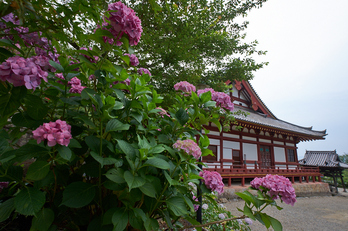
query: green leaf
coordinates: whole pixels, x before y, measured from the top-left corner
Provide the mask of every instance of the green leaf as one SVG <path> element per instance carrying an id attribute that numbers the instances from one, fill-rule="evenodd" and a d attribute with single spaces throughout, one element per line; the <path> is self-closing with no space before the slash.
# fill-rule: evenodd
<path id="1" fill-rule="evenodd" d="M 85 138 L 85 142 L 92 151 L 97 152 L 99 151 L 100 145 L 100 139 L 98 137 L 94 136 L 88 136 Z"/>
<path id="2" fill-rule="evenodd" d="M 260 213 L 261 218 L 264 223 L 264 224 L 268 230 L 268 228 L 269 228 L 271 224 L 271 220 L 270 220 L 268 215 L 264 213 Z"/>
<path id="3" fill-rule="evenodd" d="M 189 120 L 189 116 L 187 112 L 183 109 L 181 108 L 176 112 L 175 116 L 177 120 L 178 120 L 181 125 L 185 125 L 188 120 Z"/>
<path id="4" fill-rule="evenodd" d="M 173 212 L 176 216 L 182 216 L 188 213 L 188 212 L 185 201 L 183 198 L 176 196 L 177 197 L 172 197 L 166 200 L 166 204 L 167 204 L 169 210 Z"/>
<path id="5" fill-rule="evenodd" d="M 151 166 L 162 169 L 169 169 L 170 167 L 170 165 L 164 160 L 160 158 L 155 157 L 151 157 L 153 158 L 150 158 L 145 162 L 143 166 Z"/>
<path id="6" fill-rule="evenodd" d="M 137 188 L 142 186 L 146 183 L 145 179 L 139 176 L 134 176 L 130 171 L 126 171 L 124 174 L 124 178 L 128 185 L 129 189 L 130 192 L 132 188 Z"/>
<path id="7" fill-rule="evenodd" d="M 134 159 L 136 154 L 135 151 L 135 150 L 132 145 L 131 145 L 125 141 L 124 140 L 120 140 L 116 139 L 118 143 L 118 145 L 122 151 L 132 159 Z"/>
<path id="8" fill-rule="evenodd" d="M 140 187 L 139 188 L 144 194 L 150 197 L 155 198 L 156 198 L 156 190 L 155 186 L 151 183 L 148 182 L 146 183 Z"/>
<path id="9" fill-rule="evenodd" d="M 59 64 L 53 61 L 54 60 L 49 60 L 50 65 L 58 71 L 60 72 L 64 72 L 64 68 Z"/>
<path id="10" fill-rule="evenodd" d="M 4 39 L 0 39 L 0 45 L 12 48 L 18 51 L 23 55 L 24 55 L 24 52 L 10 41 L 11 40 Z"/>
<path id="11" fill-rule="evenodd" d="M 240 197 L 249 205 L 252 203 L 253 199 L 248 195 L 244 194 L 244 191 L 243 193 L 237 192 L 235 194 Z"/>
<path id="12" fill-rule="evenodd" d="M 91 155 L 96 161 L 100 163 L 102 168 L 103 168 L 104 165 L 111 165 L 116 163 L 120 160 L 114 159 L 116 158 L 111 158 L 109 157 L 105 158 L 101 156 L 95 152 L 91 151 Z"/>
<path id="13" fill-rule="evenodd" d="M 41 98 L 35 95 L 28 94 L 25 98 L 25 103 L 27 110 L 28 115 L 35 120 L 39 120 L 45 117 L 48 111 L 48 109 L 44 104 Z"/>
<path id="14" fill-rule="evenodd" d="M 1 64 L 3 62 L 8 58 L 14 56 L 14 54 L 8 50 L 4 48 L 0 47 L 0 60 Z"/>
<path id="15" fill-rule="evenodd" d="M 246 205 L 248 204 L 245 204 L 243 214 L 254 220 L 256 219 L 253 214 L 252 210 Z"/>
<path id="16" fill-rule="evenodd" d="M 214 101 L 209 101 L 205 103 L 204 106 L 205 107 L 216 107 L 216 102 Z"/>
<path id="17" fill-rule="evenodd" d="M 75 139 L 71 139 L 69 144 L 68 147 L 71 148 L 82 148 L 81 144 Z"/>
<path id="18" fill-rule="evenodd" d="M 118 168 L 114 168 L 109 170 L 108 171 L 105 175 L 108 179 L 116 183 L 125 183 L 124 172 L 122 169 Z"/>
<path id="19" fill-rule="evenodd" d="M 79 208 L 88 205 L 93 199 L 95 195 L 95 190 L 94 185 L 88 183 L 82 182 L 74 182 L 67 186 L 63 193 L 63 197 L 61 205 L 65 205 L 71 208 Z"/>
<path id="20" fill-rule="evenodd" d="M 0 113 L 2 116 L 6 116 L 10 115 L 16 111 L 20 105 L 20 102 L 17 100 L 13 99 L 12 94 L 8 94 L 0 96 Z"/>
<path id="21" fill-rule="evenodd" d="M 218 119 L 212 119 L 211 122 L 215 124 L 221 133 L 222 130 L 222 128 L 221 124 Z"/>
<path id="22" fill-rule="evenodd" d="M 114 226 L 114 230 L 117 231 L 123 231 L 126 227 L 128 223 L 128 211 L 124 208 L 117 208 L 112 217 L 112 222 Z"/>
<path id="23" fill-rule="evenodd" d="M 128 124 L 124 124 L 120 121 L 116 119 L 113 119 L 109 121 L 106 126 L 105 132 L 116 131 L 125 130 L 129 130 L 130 125 Z"/>
<path id="24" fill-rule="evenodd" d="M 46 200 L 45 193 L 40 191 L 39 189 L 31 188 L 24 188 L 16 195 L 15 200 L 15 207 L 16 211 L 23 215 L 28 216 L 36 215 L 37 212 L 39 212 L 45 203 Z"/>
<path id="25" fill-rule="evenodd" d="M 274 231 L 282 231 L 283 229 L 282 224 L 276 219 L 270 216 L 268 216 L 271 223 L 272 228 L 273 226 Z"/>
<path id="26" fill-rule="evenodd" d="M 211 91 L 208 91 L 202 94 L 199 95 L 201 96 L 199 96 L 203 104 L 204 103 L 205 103 L 211 100 Z"/>
<path id="27" fill-rule="evenodd" d="M 48 208 L 44 208 L 33 218 L 32 223 L 31 229 L 33 229 L 41 231 L 47 231 L 53 222 L 55 217 L 54 214 L 53 210 L 52 210 Z"/>
<path id="28" fill-rule="evenodd" d="M 149 154 L 157 154 L 162 153 L 165 149 L 162 144 L 158 144 L 160 145 L 155 145 L 157 146 L 153 147 L 149 150 Z"/>
<path id="29" fill-rule="evenodd" d="M 59 156 L 68 161 L 70 161 L 71 157 L 72 157 L 72 153 L 69 147 L 64 146 L 60 146 L 57 148 L 59 155 Z"/>
<path id="30" fill-rule="evenodd" d="M 14 205 L 15 199 L 16 198 L 11 198 L 7 200 L 0 204 L 0 222 L 2 222 L 9 218 L 11 214 L 14 211 L 15 207 L 15 203 Z"/>
<path id="31" fill-rule="evenodd" d="M 28 171 L 26 177 L 29 180 L 37 181 L 42 179 L 45 178 L 48 173 L 50 169 L 50 163 L 49 163 L 45 161 L 36 161 L 30 165 L 28 169 Z"/>

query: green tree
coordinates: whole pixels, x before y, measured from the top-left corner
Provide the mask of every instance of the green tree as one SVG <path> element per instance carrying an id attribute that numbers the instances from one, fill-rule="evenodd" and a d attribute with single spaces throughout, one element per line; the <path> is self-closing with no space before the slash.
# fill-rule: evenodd
<path id="1" fill-rule="evenodd" d="M 216 89 L 224 81 L 234 79 L 249 79 L 253 78 L 253 72 L 263 67 L 267 63 L 256 63 L 251 56 L 256 53 L 262 56 L 265 52 L 256 50 L 257 41 L 246 44 L 244 31 L 247 27 L 248 22 L 236 23 L 236 17 L 246 16 L 251 9 L 261 7 L 266 0 L 255 0 L 237 1 L 215 0 L 210 1 L 202 0 L 192 0 L 185 1 L 171 0 L 167 1 L 159 0 L 142 1 L 130 0 L 130 5 L 137 13 L 141 20 L 144 29 L 141 44 L 137 52 L 141 55 L 141 65 L 151 70 L 155 77 L 152 79 L 152 83 L 158 87 L 159 92 L 170 92 L 175 82 L 187 80 L 194 84 L 207 84 Z"/>

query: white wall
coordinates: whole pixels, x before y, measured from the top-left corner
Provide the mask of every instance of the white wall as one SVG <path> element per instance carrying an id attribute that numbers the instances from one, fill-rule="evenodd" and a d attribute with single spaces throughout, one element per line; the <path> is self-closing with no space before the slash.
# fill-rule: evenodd
<path id="1" fill-rule="evenodd" d="M 258 160 L 257 149 L 257 145 L 255 144 L 243 143 L 243 157 L 245 153 L 246 155 L 246 160 L 256 160 L 256 161 Z"/>
<path id="2" fill-rule="evenodd" d="M 274 158 L 275 162 L 286 162 L 285 149 L 281 147 L 274 147 Z"/>
<path id="3" fill-rule="evenodd" d="M 233 149 L 240 150 L 240 144 L 239 142 L 227 141 L 224 140 L 223 143 L 223 147 L 225 148 L 229 148 Z"/>

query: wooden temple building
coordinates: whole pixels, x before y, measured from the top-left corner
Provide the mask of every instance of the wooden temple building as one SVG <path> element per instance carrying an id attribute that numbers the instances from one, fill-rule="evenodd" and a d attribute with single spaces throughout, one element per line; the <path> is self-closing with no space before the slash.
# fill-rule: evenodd
<path id="1" fill-rule="evenodd" d="M 246 179 L 252 179 L 256 177 L 262 177 L 268 174 L 275 174 L 282 175 L 289 178 L 294 183 L 296 179 L 300 182 L 304 181 L 308 182 L 310 176 L 314 183 L 317 178 L 319 182 L 321 174 L 318 166 L 302 166 L 298 163 L 297 144 L 302 141 L 308 141 L 325 139 L 326 131 L 316 131 L 309 127 L 303 127 L 278 119 L 267 107 L 262 101 L 248 81 L 236 81 L 227 83 L 233 85 L 233 91 L 230 95 L 235 107 L 235 111 L 239 110 L 248 116 L 241 114 L 235 116 L 237 124 L 230 124 L 230 132 L 219 132 L 217 128 L 212 124 L 206 127 L 211 131 L 208 135 L 210 142 L 209 150 L 210 148 L 216 156 L 204 156 L 203 161 L 208 165 L 205 169 L 219 172 L 228 185 L 231 186 L 231 182 L 236 181 L 240 182 L 243 187 Z M 242 129 L 236 129 L 240 125 Z"/>
<path id="2" fill-rule="evenodd" d="M 310 167 L 318 167 L 320 172 L 321 173 L 325 176 L 332 177 L 334 181 L 334 185 L 336 192 L 337 194 L 338 192 L 337 183 L 337 179 L 340 178 L 343 186 L 344 192 L 346 192 L 346 190 L 343 179 L 342 174 L 343 169 L 348 169 L 348 164 L 346 164 L 340 161 L 339 157 L 335 150 L 333 151 L 306 151 L 304 158 L 298 162 L 303 166 Z"/>

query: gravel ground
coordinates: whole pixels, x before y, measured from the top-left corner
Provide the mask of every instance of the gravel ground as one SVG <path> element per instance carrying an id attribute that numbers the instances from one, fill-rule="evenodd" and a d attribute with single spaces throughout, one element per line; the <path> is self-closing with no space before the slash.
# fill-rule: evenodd
<path id="1" fill-rule="evenodd" d="M 297 198 L 297 201 L 294 206 L 288 205 L 277 201 L 278 205 L 284 208 L 281 212 L 274 207 L 269 207 L 264 210 L 267 214 L 277 219 L 282 223 L 284 231 L 348 231 L 348 193 L 343 193 L 341 189 L 339 195 L 335 196 L 309 197 L 301 197 Z M 224 204 L 231 213 L 235 215 L 242 215 L 236 208 L 237 207 L 242 209 L 244 206 L 244 201 L 233 199 Z M 250 226 L 252 231 L 267 231 L 266 227 L 261 224 L 257 221 L 254 221 L 252 225 Z M 270 228 L 269 230 L 274 230 Z"/>

